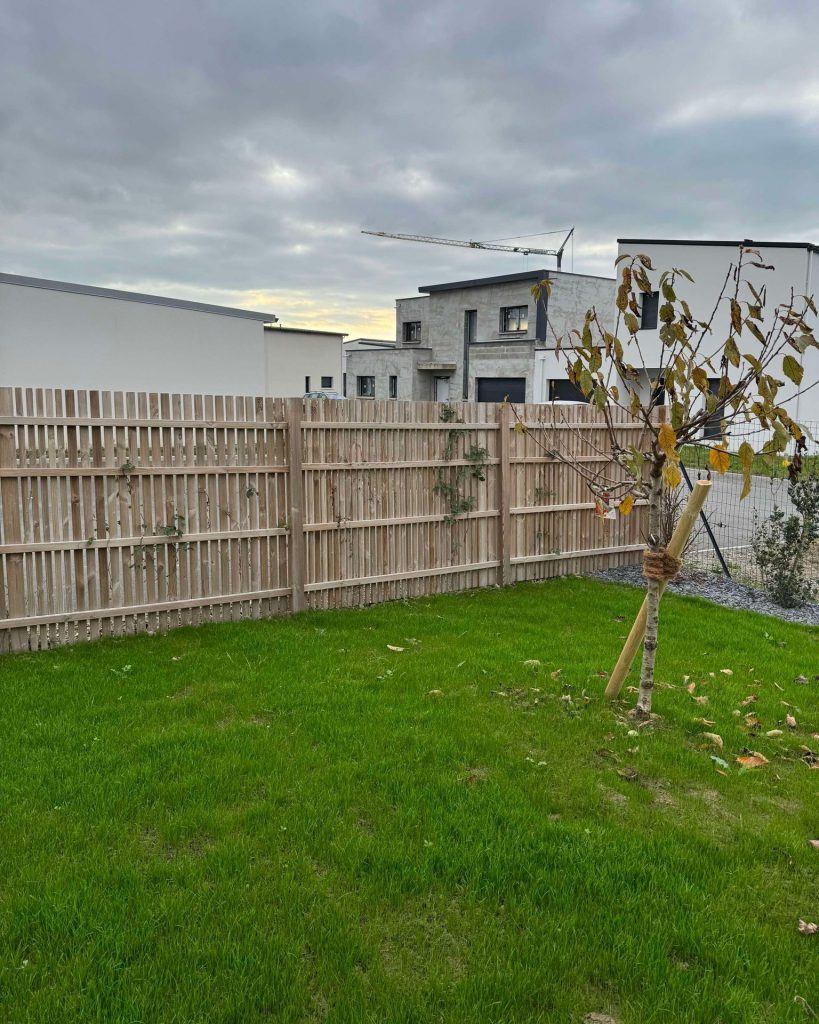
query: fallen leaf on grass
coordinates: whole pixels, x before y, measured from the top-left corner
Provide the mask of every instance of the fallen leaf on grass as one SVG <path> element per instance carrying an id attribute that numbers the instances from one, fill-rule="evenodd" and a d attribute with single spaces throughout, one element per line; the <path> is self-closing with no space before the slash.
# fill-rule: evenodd
<path id="1" fill-rule="evenodd" d="M 794 682 L 800 685 L 806 685 L 808 681 L 806 676 L 800 674 L 799 676 L 795 677 Z"/>
<path id="2" fill-rule="evenodd" d="M 562 669 L 558 669 L 550 673 L 550 676 L 553 680 L 557 680 L 561 674 Z"/>
<path id="3" fill-rule="evenodd" d="M 438 697 L 443 695 L 443 691 L 439 689 L 433 689 L 427 692 L 428 696 Z"/>
<path id="4" fill-rule="evenodd" d="M 721 669 L 720 672 L 725 675 L 728 676 L 732 676 L 734 672 L 730 669 Z"/>
<path id="5" fill-rule="evenodd" d="M 751 755 L 737 756 L 735 761 L 745 768 L 754 768 L 761 767 L 769 763 L 768 759 L 758 752 L 753 752 Z"/>
<path id="6" fill-rule="evenodd" d="M 698 718 L 693 720 L 696 723 L 705 726 L 713 726 L 717 722 L 703 718 Z"/>
<path id="7" fill-rule="evenodd" d="M 717 734 L 708 732 L 703 734 L 702 733 L 702 738 L 706 740 L 713 745 L 721 749 L 724 746 L 722 738 Z"/>
<path id="8" fill-rule="evenodd" d="M 816 849 L 819 850 L 819 839 L 813 839 L 808 841 L 810 846 L 811 846 Z"/>
<path id="9" fill-rule="evenodd" d="M 786 716 L 786 723 L 788 728 L 792 731 L 797 728 L 797 722 L 795 718 L 791 713 Z"/>
<path id="10" fill-rule="evenodd" d="M 729 767 L 728 763 L 723 759 L 715 755 L 711 755 L 711 760 L 717 765 L 724 769 L 728 769 Z"/>
<path id="11" fill-rule="evenodd" d="M 692 682 L 687 685 L 686 689 L 689 694 L 693 694 L 696 688 L 696 683 Z"/>
<path id="12" fill-rule="evenodd" d="M 402 652 L 406 649 L 404 647 L 388 644 L 387 643 L 387 647 L 390 651 L 397 652 Z"/>
<path id="13" fill-rule="evenodd" d="M 757 701 L 759 696 L 756 694 L 750 694 L 741 702 L 740 706 L 746 706 Z"/>
<path id="14" fill-rule="evenodd" d="M 761 719 L 756 714 L 752 713 L 747 713 L 744 717 L 745 722 L 747 727 L 752 728 L 758 728 L 762 723 Z"/>
<path id="15" fill-rule="evenodd" d="M 812 922 L 807 922 L 799 918 L 798 927 L 799 932 L 804 935 L 816 935 L 819 931 L 819 925 Z"/>
<path id="16" fill-rule="evenodd" d="M 541 667 L 541 662 L 536 659 L 529 659 L 523 662 L 524 667 L 535 669 Z"/>
<path id="17" fill-rule="evenodd" d="M 771 738 L 776 738 L 783 735 L 783 730 L 778 729 L 774 729 L 766 732 L 766 737 Z"/>
<path id="18" fill-rule="evenodd" d="M 633 782 L 637 780 L 639 774 L 633 769 L 627 768 L 625 769 L 618 769 L 617 774 L 622 778 L 627 781 Z"/>
<path id="19" fill-rule="evenodd" d="M 705 695 L 698 696 L 694 696 L 694 701 L 699 704 L 702 705 L 709 703 L 709 698 Z"/>

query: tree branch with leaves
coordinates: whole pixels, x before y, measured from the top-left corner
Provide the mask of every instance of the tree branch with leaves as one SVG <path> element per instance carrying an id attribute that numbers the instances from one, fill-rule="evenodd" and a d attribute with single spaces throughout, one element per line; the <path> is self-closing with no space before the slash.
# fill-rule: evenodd
<path id="1" fill-rule="evenodd" d="M 564 451 L 552 435 L 538 436 L 517 417 L 516 429 L 527 431 L 546 453 L 568 465 L 583 477 L 603 513 L 615 506 L 621 515 L 630 515 L 636 499 L 644 499 L 648 506 L 647 546 L 643 556 L 647 586 L 647 614 L 636 716 L 651 715 L 660 600 L 664 584 L 679 570 L 679 562 L 663 547 L 660 524 L 664 489 L 675 489 L 681 484 L 680 457 L 682 445 L 695 444 L 708 447 L 710 468 L 722 475 L 730 466 L 729 444 L 734 443 L 743 474 L 742 500 L 750 493 L 752 466 L 757 455 L 771 461 L 793 445 L 789 470 L 792 480 L 800 473 L 806 433 L 785 408 L 800 392 L 784 397 L 785 377 L 798 389 L 803 384 L 802 354 L 818 346 L 809 317 L 817 311 L 812 297 L 791 293 L 789 301 L 768 308 L 767 287 L 757 288 L 749 278 L 751 269 L 771 270 L 756 249 L 740 245 L 738 259 L 729 266 L 715 303 L 707 318 L 697 320 L 682 292 L 693 279 L 686 270 L 675 268 L 657 273 L 647 255 L 620 255 L 614 330 L 609 331 L 594 308 L 586 313 L 582 327 L 561 338 L 553 333 L 555 353 L 564 361 L 568 378 L 600 413 L 608 432 L 608 463 L 594 472 Z M 659 355 L 649 361 L 640 340 L 641 301 L 659 291 Z M 643 427 L 636 443 L 625 449 L 618 440 L 614 410 L 623 410 Z M 730 327 L 725 341 L 715 335 L 715 321 L 726 306 Z M 536 302 L 545 301 L 554 284 L 546 279 L 531 289 Z M 768 437 L 758 452 L 745 436 L 761 429 Z M 703 438 L 704 428 L 718 425 L 719 439 Z"/>

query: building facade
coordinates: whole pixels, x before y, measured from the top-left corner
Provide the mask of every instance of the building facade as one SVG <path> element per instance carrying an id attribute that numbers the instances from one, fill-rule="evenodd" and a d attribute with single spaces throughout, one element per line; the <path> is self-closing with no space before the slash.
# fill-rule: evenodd
<path id="1" fill-rule="evenodd" d="M 0 384 L 18 387 L 257 395 L 272 397 L 300 396 L 328 379 L 339 392 L 342 386 L 342 334 L 273 326 L 278 319 L 271 313 L 244 310 L 157 296 L 0 273 Z"/>
<path id="2" fill-rule="evenodd" d="M 740 244 L 759 250 L 761 260 L 752 259 L 773 268 L 767 269 L 745 265 L 742 274 L 759 292 L 764 288 L 767 296 L 764 330 L 773 322 L 774 309 L 778 304 L 790 302 L 792 292 L 796 295 L 815 295 L 819 287 L 819 247 L 813 244 L 784 242 L 664 240 L 640 238 L 618 239 L 618 256 L 644 254 L 650 258 L 657 278 L 663 270 L 682 268 L 692 276 L 693 283 L 681 278 L 675 284 L 676 293 L 687 300 L 695 319 L 707 321 L 715 307 L 730 266 L 737 263 Z M 771 368 L 784 382 L 780 394 L 791 416 L 799 422 L 819 425 L 819 385 L 812 387 L 819 379 L 819 350 L 810 347 L 804 354 L 787 350 L 803 364 L 803 382 L 798 389 L 780 373 L 781 359 Z M 638 337 L 641 352 L 652 376 L 658 376 L 663 347 L 659 337 L 659 298 L 656 292 L 649 296 L 642 295 L 641 326 Z M 730 331 L 730 304 L 726 297 L 719 305 L 711 327 L 715 344 L 726 340 Z M 743 284 L 739 294 L 740 301 L 754 301 L 750 289 Z M 717 389 L 719 381 L 714 377 L 713 388 Z M 812 315 L 813 326 L 817 326 L 816 317 Z M 618 265 L 620 273 L 626 261 Z"/>
<path id="3" fill-rule="evenodd" d="M 445 401 L 465 400 L 488 401 L 547 402 L 556 388 L 552 380 L 565 381 L 565 367 L 554 361 L 554 379 L 545 374 L 547 352 L 554 351 L 555 338 L 582 322 L 587 309 L 595 306 L 606 323 L 614 317 L 615 279 L 537 269 L 520 273 L 420 287 L 419 295 L 396 300 L 396 342 L 392 349 L 347 351 L 347 396 Z M 551 282 L 551 294 L 535 303 L 531 287 L 548 278 Z"/>

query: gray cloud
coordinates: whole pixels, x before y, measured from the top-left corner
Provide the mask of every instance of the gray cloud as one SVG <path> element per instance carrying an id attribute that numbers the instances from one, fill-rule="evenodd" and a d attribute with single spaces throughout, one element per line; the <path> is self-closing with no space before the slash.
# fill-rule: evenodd
<path id="1" fill-rule="evenodd" d="M 394 298 L 434 280 L 520 269 L 521 258 L 379 241 L 358 234 L 360 227 L 487 239 L 576 224 L 575 269 L 607 273 L 618 234 L 819 239 L 814 169 L 819 155 L 819 77 L 809 58 L 819 14 L 811 2 L 597 0 L 572 4 L 443 0 L 408 3 L 343 0 L 289 4 L 259 0 L 160 2 L 0 0 L 0 266 L 7 271 L 237 302 L 265 301 L 289 323 L 317 321 L 353 330 L 387 323 Z"/>

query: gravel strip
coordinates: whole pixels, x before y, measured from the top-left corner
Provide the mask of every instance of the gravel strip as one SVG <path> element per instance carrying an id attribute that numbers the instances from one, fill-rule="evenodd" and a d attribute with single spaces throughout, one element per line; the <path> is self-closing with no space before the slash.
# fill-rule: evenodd
<path id="1" fill-rule="evenodd" d="M 808 604 L 794 609 L 785 609 L 768 600 L 760 591 L 713 573 L 707 573 L 693 569 L 685 569 L 667 586 L 670 591 L 684 595 L 702 598 L 727 608 L 747 610 L 806 625 L 819 625 L 819 604 Z M 591 574 L 592 578 L 646 588 L 641 565 L 617 567 Z"/>

